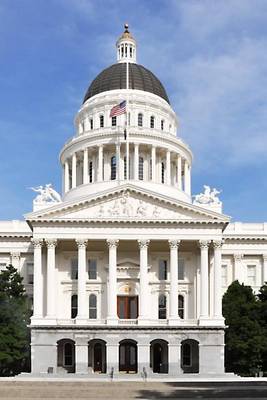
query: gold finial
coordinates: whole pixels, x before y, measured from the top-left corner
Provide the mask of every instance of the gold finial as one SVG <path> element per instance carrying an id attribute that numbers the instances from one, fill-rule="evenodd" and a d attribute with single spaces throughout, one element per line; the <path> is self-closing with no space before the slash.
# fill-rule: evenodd
<path id="1" fill-rule="evenodd" d="M 128 23 L 126 23 L 124 24 L 125 32 L 125 33 L 129 33 L 129 29 L 128 31 L 129 26 Z"/>

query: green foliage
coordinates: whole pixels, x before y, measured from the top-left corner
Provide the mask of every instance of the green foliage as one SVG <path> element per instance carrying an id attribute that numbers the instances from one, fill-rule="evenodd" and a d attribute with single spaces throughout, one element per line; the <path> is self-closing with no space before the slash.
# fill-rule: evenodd
<path id="1" fill-rule="evenodd" d="M 265 283 L 261 288 L 258 295 L 257 295 L 259 302 L 259 317 L 260 321 L 263 331 L 263 333 L 266 339 L 265 340 L 265 347 L 264 347 L 262 359 L 263 363 L 263 369 L 266 373 L 267 375 L 267 284 Z"/>
<path id="2" fill-rule="evenodd" d="M 238 281 L 234 281 L 229 287 L 223 298 L 223 314 L 225 318 L 226 328 L 225 342 L 226 346 L 225 351 L 225 359 L 226 371 L 233 372 L 245 376 L 252 376 L 259 372 L 263 367 L 263 357 L 267 342 L 261 319 L 260 304 L 257 298 L 254 294 L 250 286 L 241 285 Z"/>
<path id="3" fill-rule="evenodd" d="M 24 287 L 22 283 L 22 278 L 14 267 L 10 265 L 4 270 L 0 272 L 0 376 L 7 376 L 14 375 L 29 369 L 29 344 L 30 340 L 27 325 L 29 322 L 29 316 L 28 303 Z"/>

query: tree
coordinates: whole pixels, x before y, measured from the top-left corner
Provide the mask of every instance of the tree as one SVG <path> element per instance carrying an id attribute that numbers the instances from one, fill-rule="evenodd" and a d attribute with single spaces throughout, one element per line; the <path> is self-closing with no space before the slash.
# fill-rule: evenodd
<path id="1" fill-rule="evenodd" d="M 262 357 L 263 366 L 263 370 L 266 374 L 267 370 L 267 285 L 266 283 L 260 288 L 258 296 L 257 297 L 259 301 L 259 313 L 260 321 L 264 334 L 265 338 L 265 344 Z"/>
<path id="2" fill-rule="evenodd" d="M 9 265 L 6 269 L 0 272 L 0 376 L 8 376 L 17 374 L 28 369 L 30 348 L 29 343 L 29 331 L 27 327 L 30 315 L 28 307 L 28 302 L 24 287 L 22 283 L 23 278 L 19 274 L 13 266 Z"/>
<path id="3" fill-rule="evenodd" d="M 233 372 L 245 376 L 254 375 L 262 369 L 263 363 L 262 359 L 266 341 L 260 319 L 260 312 L 259 303 L 250 286 L 241 285 L 238 281 L 234 281 L 229 287 L 223 298 L 223 314 L 225 318 L 226 327 L 225 344 L 225 359 L 226 371 Z"/>

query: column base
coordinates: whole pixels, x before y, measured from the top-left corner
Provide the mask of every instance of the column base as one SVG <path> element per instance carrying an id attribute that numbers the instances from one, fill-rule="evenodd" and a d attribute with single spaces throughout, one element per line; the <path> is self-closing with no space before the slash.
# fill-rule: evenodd
<path id="1" fill-rule="evenodd" d="M 213 325 L 218 326 L 225 326 L 225 320 L 223 316 L 216 316 L 212 317 L 212 319 Z"/>
<path id="2" fill-rule="evenodd" d="M 42 323 L 40 324 L 45 325 L 55 325 L 57 324 L 57 320 L 55 316 L 46 316 L 42 319 Z"/>
<path id="3" fill-rule="evenodd" d="M 168 320 L 168 325 L 172 326 L 181 325 L 181 319 L 178 317 L 170 317 Z"/>
<path id="4" fill-rule="evenodd" d="M 200 317 L 198 323 L 199 326 L 224 326 L 224 319 L 218 318 L 211 318 L 207 316 L 202 316 L 204 317 Z"/>
<path id="5" fill-rule="evenodd" d="M 116 317 L 107 317 L 106 322 L 107 325 L 111 325 L 113 326 L 118 325 L 118 318 Z"/>
<path id="6" fill-rule="evenodd" d="M 42 325 L 44 320 L 44 317 L 42 316 L 33 316 L 29 319 L 31 320 L 31 325 Z"/>
<path id="7" fill-rule="evenodd" d="M 149 326 L 151 325 L 151 320 L 150 320 L 145 317 L 139 317 L 138 320 L 138 325 Z"/>
<path id="8" fill-rule="evenodd" d="M 78 325 L 87 325 L 88 323 L 88 318 L 81 316 L 79 317 L 78 315 L 75 320 L 75 324 Z"/>

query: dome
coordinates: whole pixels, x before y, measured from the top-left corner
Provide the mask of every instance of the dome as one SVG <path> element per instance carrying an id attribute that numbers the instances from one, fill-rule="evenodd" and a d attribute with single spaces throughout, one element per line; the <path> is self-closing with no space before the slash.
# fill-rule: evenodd
<path id="1" fill-rule="evenodd" d="M 120 89 L 126 89 L 126 63 L 118 63 L 112 65 L 101 72 L 93 81 L 89 87 L 84 98 L 83 103 L 90 98 L 102 92 Z M 154 74 L 150 71 L 141 65 L 133 63 L 129 63 L 129 89 L 133 89 L 140 90 L 152 93 L 164 99 L 170 104 L 170 102 L 165 89 L 162 84 Z"/>

